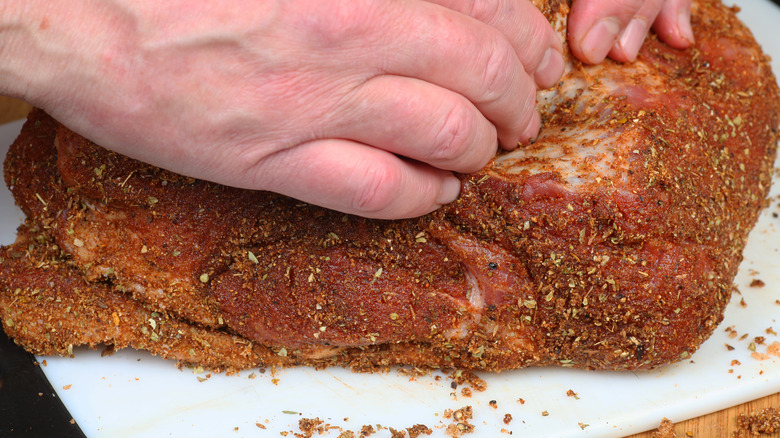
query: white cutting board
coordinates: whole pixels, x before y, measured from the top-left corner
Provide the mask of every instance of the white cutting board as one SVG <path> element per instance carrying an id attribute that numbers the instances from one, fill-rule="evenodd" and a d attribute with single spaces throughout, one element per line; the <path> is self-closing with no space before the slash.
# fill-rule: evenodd
<path id="1" fill-rule="evenodd" d="M 299 432 L 298 419 L 317 417 L 334 426 L 358 433 L 362 425 L 380 425 L 401 430 L 419 423 L 434 429 L 433 436 L 447 436 L 443 428 L 452 422 L 444 417 L 444 411 L 470 405 L 474 410 L 474 436 L 507 436 L 572 437 L 621 436 L 655 428 L 664 416 L 678 422 L 780 391 L 780 358 L 771 355 L 762 361 L 752 357 L 748 347 L 756 336 L 765 336 L 766 344 L 757 346 L 756 352 L 765 353 L 768 345 L 780 338 L 765 331 L 770 327 L 779 333 L 780 299 L 780 219 L 771 215 L 780 212 L 776 180 L 771 203 L 753 232 L 736 282 L 743 295 L 736 295 L 727 309 L 725 319 L 713 335 L 690 360 L 650 372 L 599 372 L 554 368 L 535 368 L 497 374 L 481 373 L 489 388 L 468 398 L 450 387 L 450 379 L 428 376 L 412 379 L 395 371 L 383 374 L 358 374 L 342 369 L 317 370 L 302 368 L 263 373 L 247 371 L 231 376 L 198 374 L 142 352 L 120 351 L 109 357 L 99 357 L 101 353 L 77 348 L 74 359 L 39 357 L 47 363 L 42 368 L 82 430 L 90 437 L 226 436 L 230 437 L 279 436 L 283 431 Z M 749 25 L 766 51 L 772 55 L 774 72 L 780 73 L 780 8 L 764 0 L 740 0 L 741 18 Z M 4 186 L 0 190 L 0 244 L 11 243 L 22 217 Z M 0 155 L 20 131 L 20 122 L 0 126 Z M 756 278 L 767 284 L 762 288 L 748 286 Z M 732 327 L 740 336 L 731 339 L 725 328 Z M 386 428 L 373 437 L 390 437 Z M 509 425 L 502 422 L 506 413 L 513 417 Z M 334 429 L 328 436 L 338 437 L 339 431 Z M 566 396 L 570 389 L 579 397 Z M 724 344 L 735 347 L 730 352 Z"/>

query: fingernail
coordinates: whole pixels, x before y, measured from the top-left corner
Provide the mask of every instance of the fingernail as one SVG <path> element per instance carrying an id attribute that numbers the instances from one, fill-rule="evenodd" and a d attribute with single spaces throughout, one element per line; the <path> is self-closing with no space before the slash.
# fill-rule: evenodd
<path id="1" fill-rule="evenodd" d="M 559 80 L 563 73 L 564 67 L 564 60 L 562 54 L 553 48 L 549 48 L 546 52 L 534 76 L 536 83 L 542 88 L 548 88 L 553 86 Z"/>
<path id="2" fill-rule="evenodd" d="M 690 10 L 684 10 L 679 13 L 678 18 L 678 25 L 680 36 L 684 39 L 688 41 L 693 44 L 695 40 L 692 29 L 690 21 Z"/>
<path id="3" fill-rule="evenodd" d="M 648 32 L 648 24 L 646 20 L 642 18 L 633 18 L 619 37 L 618 44 L 622 49 L 627 58 L 631 60 L 635 59 Z"/>
<path id="4" fill-rule="evenodd" d="M 538 136 L 541 126 L 541 121 L 540 117 L 538 113 L 534 113 L 531 120 L 525 130 L 521 136 L 520 141 L 523 144 L 527 144 L 532 143 L 534 139 Z"/>
<path id="5" fill-rule="evenodd" d="M 598 63 L 604 60 L 615 43 L 620 30 L 620 23 L 615 17 L 599 19 L 588 31 L 582 41 L 582 50 L 587 61 L 591 63 Z"/>
<path id="6" fill-rule="evenodd" d="M 461 185 L 460 181 L 457 177 L 453 176 L 447 176 L 444 180 L 441 187 L 440 191 L 436 199 L 436 203 L 440 205 L 448 204 L 456 200 L 460 193 Z"/>

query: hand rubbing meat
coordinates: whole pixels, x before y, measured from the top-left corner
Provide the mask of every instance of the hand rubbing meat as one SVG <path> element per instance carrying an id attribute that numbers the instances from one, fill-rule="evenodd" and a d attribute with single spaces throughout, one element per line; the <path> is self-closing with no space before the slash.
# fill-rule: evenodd
<path id="1" fill-rule="evenodd" d="M 41 112 L 33 113 L 6 159 L 6 180 L 28 217 L 16 244 L 0 251 L 0 312 L 6 332 L 37 354 L 68 354 L 70 345 L 106 343 L 144 349 L 176 360 L 217 368 L 240 368 L 277 364 L 343 365 L 362 368 L 401 364 L 495 370 L 555 364 L 594 369 L 647 369 L 683 359 L 692 354 L 720 322 L 748 233 L 764 203 L 770 185 L 780 113 L 777 85 L 765 56 L 732 11 L 716 2 L 697 2 L 692 13 L 696 46 L 682 52 L 649 37 L 634 63 L 587 66 L 569 59 L 564 79 L 553 89 L 540 94 L 543 131 L 532 145 L 498 155 L 488 167 L 462 177 L 462 196 L 454 203 L 418 220 L 380 221 L 345 215 L 265 192 L 243 191 L 183 177 L 116 155 L 72 133 Z M 541 8 L 563 35 L 565 28 L 566 2 L 548 1 Z"/>

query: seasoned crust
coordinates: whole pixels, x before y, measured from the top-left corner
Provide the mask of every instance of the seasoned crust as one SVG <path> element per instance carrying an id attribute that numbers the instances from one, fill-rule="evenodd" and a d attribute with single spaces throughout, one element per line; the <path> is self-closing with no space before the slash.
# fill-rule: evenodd
<path id="1" fill-rule="evenodd" d="M 40 111 L 33 114 L 9 154 L 5 174 L 17 200 L 41 235 L 61 248 L 66 274 L 121 294 L 122 299 L 190 326 L 258 342 L 256 363 L 346 365 L 362 368 L 400 364 L 497 370 L 548 364 L 604 369 L 641 369 L 673 362 L 692 354 L 721 320 L 748 232 L 765 202 L 775 152 L 780 104 L 769 65 L 750 35 L 727 8 L 710 2 L 697 4 L 694 22 L 698 47 L 678 52 L 651 38 L 642 49 L 636 64 L 587 67 L 573 62 L 563 82 L 542 97 L 543 133 L 531 147 L 499 156 L 486 170 L 462 177 L 463 191 L 457 202 L 421 219 L 389 222 L 347 216 L 268 193 L 237 190 L 173 174 L 106 151 L 57 124 Z M 225 365 L 239 369 L 249 364 L 221 358 Z M 148 348 L 148 344 L 131 344 L 118 337 L 117 344 Z M 2 270 L 19 269 L 14 263 L 4 262 Z"/>

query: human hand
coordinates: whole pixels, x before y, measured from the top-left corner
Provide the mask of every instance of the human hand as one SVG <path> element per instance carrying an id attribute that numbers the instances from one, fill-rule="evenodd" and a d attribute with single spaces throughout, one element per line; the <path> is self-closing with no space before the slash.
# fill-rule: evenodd
<path id="1" fill-rule="evenodd" d="M 629 62 L 635 59 L 645 37 L 652 26 L 660 39 L 675 48 L 687 48 L 695 41 L 690 24 L 691 0 L 574 0 L 568 20 L 568 38 L 571 51 L 581 61 L 592 64 L 600 63 L 608 56 L 620 62 Z"/>
<path id="2" fill-rule="evenodd" d="M 128 0 L 55 2 L 26 0 L 15 18 L 25 22 L 27 34 L 7 36 L 19 55 L 0 57 L 6 69 L 18 72 L 19 96 L 42 108 L 75 131 L 112 150 L 179 173 L 234 186 L 273 191 L 336 210 L 376 218 L 405 218 L 424 214 L 456 199 L 461 185 L 452 172 L 476 172 L 494 156 L 497 144 L 508 149 L 537 135 L 540 123 L 535 107 L 536 88 L 554 85 L 563 71 L 562 44 L 542 15 L 526 0 L 410 0 L 390 2 L 363 0 L 275 0 L 239 2 Z"/>

